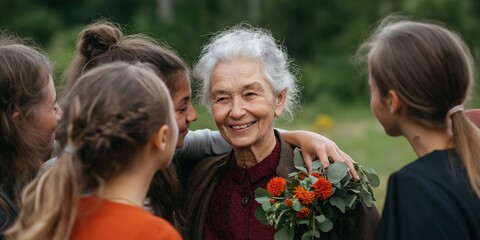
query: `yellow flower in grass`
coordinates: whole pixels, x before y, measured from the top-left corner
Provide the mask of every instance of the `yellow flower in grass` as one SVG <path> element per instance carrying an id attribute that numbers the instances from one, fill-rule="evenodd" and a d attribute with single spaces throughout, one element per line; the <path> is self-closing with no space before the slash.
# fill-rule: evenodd
<path id="1" fill-rule="evenodd" d="M 329 130 L 333 128 L 334 124 L 333 120 L 330 116 L 323 114 L 318 114 L 315 120 L 315 127 L 321 129 Z"/>

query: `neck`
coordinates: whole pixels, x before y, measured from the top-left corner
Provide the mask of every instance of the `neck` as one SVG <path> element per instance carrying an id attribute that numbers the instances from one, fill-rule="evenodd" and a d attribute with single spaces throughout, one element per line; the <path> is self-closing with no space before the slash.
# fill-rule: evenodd
<path id="1" fill-rule="evenodd" d="M 404 128 L 404 135 L 407 139 L 418 157 L 423 156 L 435 150 L 442 150 L 447 149 L 453 147 L 451 140 L 452 134 L 446 129 L 433 129 L 425 127 L 419 124 L 415 124 Z"/>
<path id="2" fill-rule="evenodd" d="M 269 156 L 275 147 L 276 143 L 276 139 L 273 129 L 268 136 L 264 136 L 261 141 L 256 144 L 243 148 L 234 148 L 234 153 L 237 165 L 244 168 L 250 168 L 256 165 L 262 161 L 268 156 Z"/>
<path id="3" fill-rule="evenodd" d="M 135 164 L 136 166 L 130 170 L 119 175 L 109 180 L 105 183 L 101 193 L 100 193 L 99 197 L 107 199 L 111 201 L 125 203 L 130 205 L 139 206 L 143 206 L 149 186 L 154 174 L 156 169 L 152 167 L 149 169 L 145 166 L 149 164 Z M 140 159 L 138 163 L 142 162 Z"/>

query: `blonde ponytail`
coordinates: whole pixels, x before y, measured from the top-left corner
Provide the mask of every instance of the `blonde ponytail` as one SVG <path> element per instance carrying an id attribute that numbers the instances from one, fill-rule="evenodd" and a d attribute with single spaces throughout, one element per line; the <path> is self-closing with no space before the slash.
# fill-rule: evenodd
<path id="1" fill-rule="evenodd" d="M 452 114 L 451 118 L 452 122 L 453 140 L 456 145 L 455 148 L 458 154 L 462 160 L 470 183 L 476 195 L 480 200 L 480 151 L 479 153 L 480 145 L 480 131 L 472 122 L 467 119 L 463 113 Z"/>
<path id="2" fill-rule="evenodd" d="M 74 156 L 70 153 L 63 153 L 54 165 L 48 169 L 27 186 L 22 195 L 21 211 L 19 217 L 12 227 L 8 229 L 5 233 L 8 239 L 18 239 L 27 240 L 40 239 L 59 240 L 70 239 L 70 234 L 76 217 L 77 207 L 77 203 L 80 196 L 80 185 L 78 167 L 76 166 L 77 162 L 72 159 Z"/>

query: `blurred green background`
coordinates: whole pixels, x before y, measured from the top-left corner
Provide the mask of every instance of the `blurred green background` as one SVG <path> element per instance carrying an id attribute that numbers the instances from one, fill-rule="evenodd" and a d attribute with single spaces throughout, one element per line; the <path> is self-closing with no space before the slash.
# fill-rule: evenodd
<path id="1" fill-rule="evenodd" d="M 302 109 L 291 122 L 279 121 L 277 126 L 286 129 L 304 129 L 321 133 L 335 141 L 339 147 L 359 163 L 376 169 L 382 181 L 381 186 L 376 189 L 377 205 L 382 210 L 388 176 L 416 158 L 405 139 L 387 137 L 370 112 L 368 86 L 365 71 L 351 63 L 351 59 L 361 41 L 381 18 L 393 12 L 415 17 L 441 21 L 461 34 L 471 49 L 476 59 L 480 56 L 480 1 L 474 0 L 257 0 L 80 0 L 73 1 L 55 0 L 0 0 L 0 28 L 12 31 L 23 37 L 33 38 L 47 51 L 51 59 L 56 62 L 55 75 L 57 86 L 61 90 L 61 74 L 72 58 L 77 35 L 86 24 L 105 18 L 120 24 L 129 33 L 143 33 L 151 36 L 175 49 L 190 65 L 194 63 L 202 45 L 212 33 L 244 21 L 270 30 L 275 38 L 282 42 L 300 70 L 302 91 Z M 210 115 L 204 109 L 199 107 L 200 120 L 193 124 L 193 128 L 214 128 Z M 478 106 L 476 90 L 470 107 Z"/>

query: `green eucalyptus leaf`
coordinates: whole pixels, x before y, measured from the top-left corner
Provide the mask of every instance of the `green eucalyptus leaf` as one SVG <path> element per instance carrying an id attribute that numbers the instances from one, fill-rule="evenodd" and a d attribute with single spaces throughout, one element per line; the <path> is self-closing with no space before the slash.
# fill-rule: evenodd
<path id="1" fill-rule="evenodd" d="M 305 173 L 308 173 L 308 171 L 305 167 L 301 167 L 295 166 L 295 168 Z"/>
<path id="2" fill-rule="evenodd" d="M 357 195 L 355 195 L 347 194 L 344 199 L 346 207 L 348 208 L 352 208 L 355 202 L 356 199 L 357 201 Z"/>
<path id="3" fill-rule="evenodd" d="M 271 198 L 267 197 L 258 197 L 254 199 L 260 204 L 263 204 L 265 202 L 269 202 Z"/>
<path id="4" fill-rule="evenodd" d="M 345 201 L 341 198 L 333 196 L 329 200 L 332 205 L 337 207 L 342 213 L 345 213 Z"/>
<path id="5" fill-rule="evenodd" d="M 302 207 L 301 203 L 297 200 L 294 200 L 294 202 L 293 209 L 298 212 L 299 211 L 300 211 Z"/>
<path id="6" fill-rule="evenodd" d="M 287 212 L 288 210 L 286 209 L 282 211 L 278 218 L 278 222 L 277 220 L 276 224 L 277 228 L 278 226 L 283 227 L 285 224 L 287 217 Z"/>
<path id="7" fill-rule="evenodd" d="M 312 168 L 313 170 L 317 170 L 321 168 L 322 164 L 321 164 L 320 160 L 316 160 L 312 162 Z"/>
<path id="8" fill-rule="evenodd" d="M 333 222 L 332 224 L 331 220 L 327 219 L 323 222 L 321 224 L 320 222 L 318 226 L 320 230 L 320 231 L 325 232 L 329 232 L 333 227 Z"/>
<path id="9" fill-rule="evenodd" d="M 278 230 L 277 230 L 274 236 L 274 240 L 293 240 L 294 238 L 294 232 L 293 228 L 288 227 L 284 227 Z"/>
<path id="10" fill-rule="evenodd" d="M 348 167 L 345 163 L 341 162 L 335 162 L 328 167 L 327 172 L 328 179 L 333 185 L 333 183 L 337 183 L 341 181 L 344 178 L 348 171 Z"/>
<path id="11" fill-rule="evenodd" d="M 257 220 L 261 223 L 266 225 L 270 225 L 270 224 L 267 219 L 266 212 L 267 211 L 265 211 L 261 208 L 257 208 L 255 212 L 255 216 Z"/>
<path id="12" fill-rule="evenodd" d="M 360 197 L 364 203 L 367 207 L 371 207 L 373 204 L 372 197 L 369 192 L 365 191 L 361 191 L 360 193 Z"/>
<path id="13" fill-rule="evenodd" d="M 299 220 L 298 222 L 299 226 L 301 224 L 310 225 L 310 221 L 305 219 L 303 220 Z"/>
<path id="14" fill-rule="evenodd" d="M 268 211 L 272 206 L 269 201 L 265 201 L 267 202 L 263 202 L 261 205 L 261 206 L 264 211 Z"/>
<path id="15" fill-rule="evenodd" d="M 319 215 L 314 218 L 320 223 L 324 222 L 326 218 L 325 217 L 324 215 Z"/>
<path id="16" fill-rule="evenodd" d="M 289 173 L 288 176 L 288 177 L 292 177 L 298 174 L 297 172 L 291 172 L 293 173 Z"/>
<path id="17" fill-rule="evenodd" d="M 255 192 L 255 196 L 256 198 L 261 197 L 266 197 L 271 198 L 272 196 L 267 190 L 259 187 L 260 188 L 256 188 Z"/>
<path id="18" fill-rule="evenodd" d="M 358 193 L 356 194 L 360 193 L 360 190 L 352 188 L 348 190 L 352 192 L 354 193 Z"/>
<path id="19" fill-rule="evenodd" d="M 318 181 L 318 177 L 317 179 L 315 176 L 310 175 L 309 178 L 312 183 L 316 183 L 314 182 Z"/>
<path id="20" fill-rule="evenodd" d="M 375 188 L 379 186 L 380 182 L 379 177 L 376 175 L 378 174 L 366 172 L 365 175 L 366 175 L 371 186 Z"/>
<path id="21" fill-rule="evenodd" d="M 301 152 L 302 151 L 297 148 L 294 151 L 294 160 L 293 158 L 294 165 L 298 170 L 299 166 L 301 168 L 305 168 L 305 165 L 303 157 Z"/>
<path id="22" fill-rule="evenodd" d="M 314 234 L 313 230 L 308 230 L 310 231 L 306 231 L 305 234 L 304 232 L 301 238 L 301 240 L 311 240 L 313 238 Z"/>

